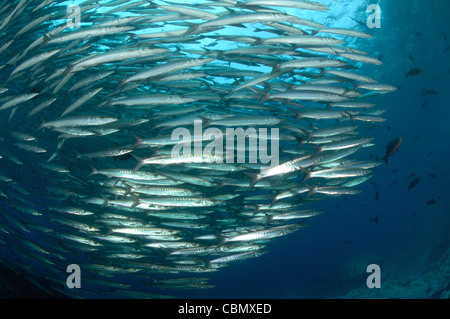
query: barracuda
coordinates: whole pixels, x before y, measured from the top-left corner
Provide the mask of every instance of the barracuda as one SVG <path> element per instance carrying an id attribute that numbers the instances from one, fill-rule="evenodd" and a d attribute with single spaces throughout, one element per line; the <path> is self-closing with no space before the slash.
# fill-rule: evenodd
<path id="1" fill-rule="evenodd" d="M 284 174 L 297 171 L 306 168 L 319 162 L 320 160 L 319 158 L 315 158 L 310 155 L 298 158 L 268 169 L 260 173 L 255 175 L 250 182 L 249 189 L 253 188 L 254 185 L 260 180 L 267 177 Z"/>
<path id="2" fill-rule="evenodd" d="M 94 28 L 89 30 L 77 31 L 52 39 L 47 43 L 49 44 L 58 43 L 62 43 L 74 40 L 82 39 L 88 37 L 105 36 L 119 33 L 129 31 L 134 29 L 134 27 L 122 26 L 108 26 L 110 27 Z"/>
<path id="3" fill-rule="evenodd" d="M 160 198 L 149 199 L 145 198 L 139 200 L 141 204 L 149 204 L 165 206 L 176 207 L 198 207 L 196 206 L 204 207 L 217 205 L 215 201 L 206 198 L 186 197 L 162 197 Z"/>
<path id="4" fill-rule="evenodd" d="M 111 230 L 112 233 L 118 233 L 130 235 L 144 236 L 153 235 L 163 236 L 168 235 L 174 235 L 180 232 L 180 231 L 161 228 L 149 227 L 137 227 L 135 228 L 116 228 Z"/>
<path id="5" fill-rule="evenodd" d="M 184 70 L 195 67 L 214 61 L 216 59 L 212 58 L 206 59 L 189 59 L 177 62 L 163 64 L 150 69 L 151 70 L 144 71 L 126 79 L 123 83 L 126 83 L 148 79 L 154 77 L 161 75 L 165 75 L 171 72 L 174 72 Z"/>
<path id="6" fill-rule="evenodd" d="M 97 65 L 114 62 L 122 61 L 128 59 L 140 58 L 165 53 L 170 51 L 168 49 L 158 48 L 139 48 L 134 50 L 122 51 L 108 53 L 85 60 L 69 68 L 69 72 L 77 72 L 86 69 L 91 68 Z"/>
<path id="7" fill-rule="evenodd" d="M 20 95 L 16 97 L 13 97 L 1 106 L 0 107 L 0 111 L 3 110 L 13 107 L 19 104 L 24 103 L 34 98 L 40 94 L 36 93 L 29 93 L 31 94 L 26 94 Z"/>
<path id="8" fill-rule="evenodd" d="M 228 242 L 243 241 L 253 241 L 269 239 L 289 234 L 305 226 L 298 224 L 291 224 L 289 225 L 277 226 L 272 228 L 260 230 L 261 231 L 256 231 L 230 237 L 226 237 L 222 240 L 226 243 Z"/>

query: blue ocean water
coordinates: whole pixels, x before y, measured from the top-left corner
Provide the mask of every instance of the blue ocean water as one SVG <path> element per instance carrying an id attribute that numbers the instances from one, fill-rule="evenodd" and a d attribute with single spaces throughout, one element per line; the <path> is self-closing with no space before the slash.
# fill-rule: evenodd
<path id="1" fill-rule="evenodd" d="M 367 130 L 367 135 L 375 137 L 376 145 L 367 151 L 368 157 L 381 159 L 385 154 L 387 143 L 401 135 L 402 143 L 399 149 L 389 160 L 389 164 L 374 168 L 374 177 L 359 187 L 363 192 L 359 195 L 308 204 L 305 208 L 322 209 L 327 213 L 308 220 L 308 227 L 272 242 L 267 247 L 269 252 L 260 257 L 238 262 L 209 275 L 215 288 L 204 290 L 181 290 L 176 292 L 180 298 L 279 298 L 286 299 L 311 298 L 450 298 L 450 232 L 449 183 L 450 169 L 447 164 L 450 135 L 450 96 L 448 89 L 450 74 L 450 28 L 444 13 L 450 11 L 450 5 L 436 0 L 426 1 L 381 1 L 377 3 L 382 9 L 381 29 L 370 29 L 352 20 L 365 21 L 369 15 L 365 9 L 375 1 L 328 1 L 333 15 L 317 22 L 357 29 L 374 35 L 375 39 L 363 49 L 380 58 L 384 64 L 380 67 L 362 67 L 363 73 L 400 88 L 396 92 L 372 99 L 379 107 L 388 110 L 384 115 L 387 121 Z M 365 281 L 369 276 L 367 265 L 379 264 L 381 272 L 381 288 L 368 288 Z M 407 78 L 404 73 L 413 68 L 421 68 L 421 74 Z M 420 178 L 419 184 L 408 191 L 408 187 L 415 178 Z"/>

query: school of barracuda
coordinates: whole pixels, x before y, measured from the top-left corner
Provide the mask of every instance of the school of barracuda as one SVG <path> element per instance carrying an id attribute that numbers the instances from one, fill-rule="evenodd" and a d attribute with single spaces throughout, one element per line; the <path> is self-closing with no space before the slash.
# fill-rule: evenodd
<path id="1" fill-rule="evenodd" d="M 20 272 L 35 274 L 42 288 L 74 297 L 100 297 L 163 298 L 176 296 L 173 289 L 197 289 L 213 287 L 206 274 L 238 261 L 263 255 L 268 242 L 306 227 L 307 219 L 323 213 L 305 205 L 332 197 L 360 193 L 356 186 L 368 180 L 379 161 L 351 159 L 353 155 L 373 145 L 373 138 L 359 136 L 357 129 L 364 125 L 384 121 L 383 112 L 365 98 L 397 89 L 358 72 L 363 63 L 378 65 L 383 63 L 363 51 L 343 45 L 349 40 L 367 41 L 371 36 L 361 31 L 333 28 L 285 12 L 327 12 L 329 7 L 318 2 L 290 0 L 202 0 L 194 3 L 167 1 L 90 0 L 80 3 L 79 27 L 68 21 L 70 2 L 57 0 L 17 0 L 2 2 L 0 6 L 0 243 L 8 253 L 2 258 L 7 265 Z M 279 128 L 279 164 L 261 171 L 262 163 L 220 162 L 220 155 L 185 155 L 174 160 L 170 153 L 175 143 L 171 137 L 174 128 L 183 127 L 192 131 L 196 119 L 206 128 Z M 68 264 L 77 264 L 81 267 L 82 289 L 67 289 Z M 203 147 L 212 141 L 204 138 Z"/>

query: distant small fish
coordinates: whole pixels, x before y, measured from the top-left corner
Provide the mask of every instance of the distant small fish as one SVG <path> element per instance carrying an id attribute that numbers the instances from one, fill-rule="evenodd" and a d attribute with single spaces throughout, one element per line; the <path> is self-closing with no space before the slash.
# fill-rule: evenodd
<path id="1" fill-rule="evenodd" d="M 417 140 L 421 140 L 422 138 L 422 136 L 415 136 L 414 139 Z"/>
<path id="2" fill-rule="evenodd" d="M 393 173 L 396 173 L 400 170 L 398 168 L 396 168 L 390 171 Z"/>
<path id="3" fill-rule="evenodd" d="M 428 173 L 429 176 L 433 178 L 434 178 L 438 177 L 433 173 Z"/>
<path id="4" fill-rule="evenodd" d="M 390 185 L 390 186 L 394 186 L 394 185 L 398 184 L 398 181 L 393 181 Z"/>
<path id="5" fill-rule="evenodd" d="M 410 174 L 407 176 L 407 180 L 408 179 L 415 176 L 417 174 L 414 172 Z"/>
<path id="6" fill-rule="evenodd" d="M 414 179 L 413 179 L 408 187 L 408 191 L 409 191 L 413 188 L 418 185 L 421 179 L 418 177 Z"/>
<path id="7" fill-rule="evenodd" d="M 350 18 L 357 23 L 362 26 L 363 26 L 367 25 L 365 23 L 355 19 L 351 17 Z"/>
<path id="8" fill-rule="evenodd" d="M 437 95 L 437 92 L 435 90 L 429 89 L 423 89 L 422 87 L 421 92 L 421 96 Z"/>
<path id="9" fill-rule="evenodd" d="M 418 213 L 414 212 L 413 213 L 412 212 L 410 216 L 415 217 L 413 216 L 417 216 L 417 214 Z"/>
<path id="10" fill-rule="evenodd" d="M 427 206 L 434 205 L 437 203 L 437 200 L 433 198 L 429 200 L 426 202 L 426 204 Z"/>
<path id="11" fill-rule="evenodd" d="M 378 223 L 379 222 L 379 218 L 377 214 L 375 217 L 370 219 L 370 222 L 373 222 Z"/>
<path id="12" fill-rule="evenodd" d="M 450 46 L 449 46 L 445 48 L 443 52 L 446 53 L 450 51 Z"/>
<path id="13" fill-rule="evenodd" d="M 442 31 L 445 42 L 448 42 L 447 33 L 446 35 L 445 31 Z"/>
<path id="14" fill-rule="evenodd" d="M 422 70 L 418 68 L 413 68 L 411 69 L 407 72 L 405 72 L 406 78 L 410 77 L 414 77 L 420 75 L 422 72 Z"/>
<path id="15" fill-rule="evenodd" d="M 431 150 L 428 155 L 429 156 L 431 156 L 433 153 L 433 151 Z"/>
<path id="16" fill-rule="evenodd" d="M 391 128 L 388 124 L 387 126 L 387 130 L 389 130 L 390 132 Z"/>
<path id="17" fill-rule="evenodd" d="M 422 110 L 423 109 L 427 106 L 428 102 L 429 101 L 424 101 L 421 106 Z"/>
<path id="18" fill-rule="evenodd" d="M 386 163 L 387 166 L 388 164 L 388 158 L 392 156 L 398 149 L 400 146 L 402 142 L 402 137 L 398 137 L 394 139 L 388 144 L 386 151 L 386 154 L 383 159 Z"/>
<path id="19" fill-rule="evenodd" d="M 416 61 L 415 60 L 415 58 L 410 54 L 409 53 L 409 57 L 412 62 Z"/>
<path id="20" fill-rule="evenodd" d="M 375 198 L 376 203 L 378 201 L 379 201 L 380 196 L 380 192 L 377 192 Z"/>
<path id="21" fill-rule="evenodd" d="M 422 36 L 423 34 L 421 32 L 417 32 L 416 31 L 415 36 Z"/>

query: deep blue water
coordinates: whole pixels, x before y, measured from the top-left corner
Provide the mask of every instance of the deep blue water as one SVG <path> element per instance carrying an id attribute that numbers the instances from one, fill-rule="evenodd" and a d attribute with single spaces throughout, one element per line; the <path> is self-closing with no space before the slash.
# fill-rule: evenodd
<path id="1" fill-rule="evenodd" d="M 235 263 L 209 275 L 216 288 L 204 290 L 181 290 L 176 294 L 182 298 L 424 298 L 439 297 L 441 289 L 449 291 L 450 277 L 450 168 L 448 164 L 450 140 L 450 49 L 450 25 L 445 17 L 450 10 L 450 4 L 438 0 L 390 1 L 383 0 L 378 2 L 382 9 L 381 29 L 368 29 L 353 22 L 347 14 L 337 17 L 350 27 L 373 34 L 375 39 L 367 50 L 374 56 L 382 56 L 383 67 L 364 67 L 365 74 L 399 87 L 398 91 L 373 99 L 379 107 L 388 110 L 383 116 L 388 120 L 363 133 L 375 137 L 376 146 L 369 149 L 366 154 L 373 159 L 383 157 L 388 143 L 399 135 L 403 137 L 401 147 L 389 160 L 389 164 L 374 168 L 374 177 L 359 187 L 363 192 L 359 195 L 308 204 L 305 208 L 324 209 L 326 213 L 308 220 L 308 227 L 287 236 L 279 238 L 268 245 L 268 253 L 260 257 Z M 377 263 L 381 269 L 381 289 L 369 289 L 366 285 L 366 266 Z M 361 1 L 359 6 L 340 0 L 333 7 L 347 6 L 353 18 L 363 22 L 367 16 L 364 9 L 374 1 Z M 405 73 L 412 68 L 420 68 L 423 72 L 415 77 L 405 77 Z M 409 191 L 408 186 L 415 177 L 420 177 L 420 183 Z M 423 89 L 436 91 L 436 95 L 423 96 Z"/>

